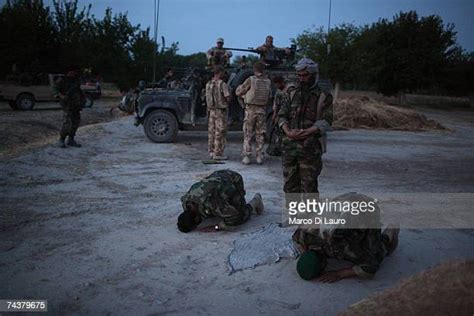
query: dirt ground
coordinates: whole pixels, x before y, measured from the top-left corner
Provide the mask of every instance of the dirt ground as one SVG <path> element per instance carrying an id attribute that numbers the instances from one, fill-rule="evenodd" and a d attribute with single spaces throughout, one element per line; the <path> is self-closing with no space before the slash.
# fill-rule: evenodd
<path id="1" fill-rule="evenodd" d="M 50 142 L 53 138 L 57 138 L 62 124 L 62 112 L 58 103 L 52 102 L 46 102 L 36 103 L 35 107 L 33 111 L 13 111 L 6 101 L 0 101 L 0 158 L 5 158 L 14 156 L 46 144 Z M 109 110 L 120 102 L 120 98 L 115 97 L 113 98 L 103 98 L 95 101 L 93 107 L 84 109 L 81 113 L 81 126 L 95 124 L 115 120 L 123 115 L 117 110 L 113 110 L 113 115 L 110 115 Z"/>
<path id="2" fill-rule="evenodd" d="M 142 127 L 134 127 L 132 117 L 125 117 L 115 121 L 79 128 L 78 139 L 84 147 L 61 149 L 46 144 L 0 160 L 0 192 L 1 212 L 0 243 L 0 298 L 47 299 L 50 312 L 90 314 L 182 314 L 191 315 L 224 314 L 336 314 L 365 297 L 390 287 L 400 280 L 451 259 L 472 259 L 474 252 L 474 230 L 451 230 L 402 229 L 398 250 L 385 261 L 373 280 L 350 279 L 329 285 L 301 280 L 295 272 L 295 259 L 287 259 L 230 274 L 228 259 L 236 242 L 272 223 L 279 223 L 281 216 L 282 169 L 279 157 L 269 157 L 264 165 L 243 166 L 239 161 L 243 133 L 229 132 L 227 151 L 230 160 L 223 165 L 203 165 L 201 159 L 207 159 L 207 135 L 203 132 L 180 132 L 176 144 L 155 144 L 146 139 Z M 470 111 L 444 111 L 419 108 L 420 112 L 440 122 L 450 130 L 445 131 L 411 132 L 355 129 L 330 133 L 320 183 L 320 192 L 371 192 L 384 190 L 396 192 L 474 192 L 474 113 Z M 235 232 L 182 234 L 176 228 L 176 219 L 180 211 L 180 198 L 197 179 L 220 168 L 229 168 L 242 173 L 249 199 L 258 191 L 262 194 L 266 207 L 264 215 L 252 219 Z M 11 113 L 5 110 L 0 112 L 1 125 L 14 115 L 25 115 L 24 121 L 31 121 L 30 115 L 47 115 L 50 111 Z M 60 118 L 58 110 L 50 116 Z"/>

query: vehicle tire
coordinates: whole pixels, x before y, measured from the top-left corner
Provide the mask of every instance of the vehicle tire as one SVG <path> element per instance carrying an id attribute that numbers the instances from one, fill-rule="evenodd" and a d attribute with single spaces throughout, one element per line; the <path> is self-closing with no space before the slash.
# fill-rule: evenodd
<path id="1" fill-rule="evenodd" d="M 85 97 L 84 108 L 91 108 L 93 106 L 94 102 L 94 100 L 92 96 L 88 94 L 85 94 Z"/>
<path id="2" fill-rule="evenodd" d="M 240 71 L 239 71 L 230 83 L 230 85 L 233 91 L 248 78 L 254 74 L 252 69 L 245 69 Z"/>
<path id="3" fill-rule="evenodd" d="M 171 112 L 164 110 L 155 110 L 150 113 L 145 117 L 144 124 L 144 130 L 146 135 L 151 141 L 159 143 L 167 143 L 175 141 L 178 133 L 178 123 L 175 117 Z"/>
<path id="4" fill-rule="evenodd" d="M 13 110 L 18 110 L 17 106 L 15 101 L 11 101 L 12 100 L 8 101 L 8 102 L 10 106 Z"/>
<path id="5" fill-rule="evenodd" d="M 35 101 L 33 95 L 26 93 L 21 93 L 17 98 L 15 104 L 16 102 L 16 108 L 19 110 L 25 111 L 28 110 L 32 110 L 35 104 Z"/>

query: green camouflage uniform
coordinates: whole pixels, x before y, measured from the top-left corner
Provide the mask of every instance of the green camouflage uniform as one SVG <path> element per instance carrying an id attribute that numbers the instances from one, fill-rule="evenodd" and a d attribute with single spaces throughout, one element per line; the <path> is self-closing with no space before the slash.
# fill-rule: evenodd
<path id="1" fill-rule="evenodd" d="M 60 133 L 60 137 L 64 138 L 68 136 L 74 137 L 79 126 L 81 118 L 80 113 L 82 109 L 84 102 L 84 96 L 82 91 L 80 88 L 80 83 L 77 78 L 73 78 L 65 77 L 59 84 L 54 86 L 54 94 L 58 96 L 60 95 L 65 96 L 59 101 L 63 109 L 63 124 Z"/>
<path id="2" fill-rule="evenodd" d="M 269 144 L 267 148 L 267 153 L 274 156 L 281 156 L 281 147 L 282 137 L 283 131 L 279 127 L 277 123 L 272 125 L 272 130 L 270 135 Z M 283 103 L 287 102 L 288 96 L 288 89 L 293 89 L 294 87 L 287 84 L 283 90 L 277 89 L 274 97 L 273 108 L 273 113 L 278 113 L 280 110 Z"/>
<path id="3" fill-rule="evenodd" d="M 320 236 L 320 230 L 316 228 L 308 229 L 298 228 L 292 236 L 294 242 L 306 250 L 313 250 L 322 255 L 324 262 L 326 258 L 334 258 L 340 260 L 346 260 L 354 263 L 353 270 L 358 276 L 369 278 L 373 276 L 379 268 L 382 261 L 387 256 L 390 242 L 388 236 L 381 233 L 381 229 L 337 229 L 328 241 Z"/>
<path id="4" fill-rule="evenodd" d="M 192 185 L 188 192 L 181 198 L 183 209 L 186 209 L 186 202 L 195 202 L 198 206 L 198 211 L 203 218 L 216 217 L 221 218 L 227 226 L 236 226 L 244 223 L 250 218 L 252 207 L 246 203 L 244 186 L 242 177 L 239 173 L 229 170 L 218 170 L 202 180 Z"/>
<path id="5" fill-rule="evenodd" d="M 320 132 L 310 136 L 304 140 L 290 140 L 283 132 L 282 143 L 282 159 L 284 179 L 284 192 L 289 193 L 318 193 L 318 177 L 322 169 L 322 157 L 323 149 L 319 138 L 323 136 Z M 279 119 L 278 123 L 280 128 L 286 123 L 290 129 L 305 129 L 314 126 L 320 127 L 322 122 L 328 126 L 332 123 L 333 118 L 332 99 L 329 94 L 323 94 L 319 86 L 315 83 L 312 87 L 304 88 L 300 86 L 288 90 L 288 99 L 284 101 L 278 114 Z M 324 97 L 324 106 L 322 112 L 318 115 L 317 109 L 320 96 Z"/>

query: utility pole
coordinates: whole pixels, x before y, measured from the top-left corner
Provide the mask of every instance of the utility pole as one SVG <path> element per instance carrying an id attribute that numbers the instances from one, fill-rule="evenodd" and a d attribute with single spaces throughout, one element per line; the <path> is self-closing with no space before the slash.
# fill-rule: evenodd
<path id="1" fill-rule="evenodd" d="M 157 82 L 156 81 L 156 57 L 158 46 L 157 42 L 158 30 L 159 12 L 160 0 L 154 0 L 154 42 L 155 44 L 153 58 L 153 83 Z"/>
<path id="2" fill-rule="evenodd" d="M 329 0 L 329 10 L 328 25 L 328 29 L 327 34 L 329 40 L 330 27 L 331 23 L 331 12 L 332 4 L 332 0 Z M 327 45 L 327 53 L 329 56 L 331 48 L 331 47 L 328 40 Z"/>

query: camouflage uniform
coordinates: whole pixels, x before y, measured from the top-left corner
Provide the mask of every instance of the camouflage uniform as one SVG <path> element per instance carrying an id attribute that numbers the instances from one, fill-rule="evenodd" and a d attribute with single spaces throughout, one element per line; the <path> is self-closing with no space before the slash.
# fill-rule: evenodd
<path id="1" fill-rule="evenodd" d="M 266 105 L 257 105 L 246 103 L 245 108 L 245 114 L 243 124 L 244 139 L 242 156 L 252 156 L 252 149 L 251 140 L 253 136 L 253 132 L 255 131 L 256 139 L 256 157 L 263 157 L 263 152 L 266 128 Z M 255 77 L 259 79 L 271 80 L 262 74 L 257 74 L 251 77 L 246 79 L 243 84 L 237 87 L 236 92 L 237 96 L 244 96 L 251 88 L 251 83 L 252 77 Z M 268 91 L 261 91 L 262 94 L 267 94 L 268 98 L 272 92 L 269 88 Z"/>
<path id="2" fill-rule="evenodd" d="M 84 104 L 84 95 L 80 87 L 80 83 L 78 79 L 70 77 L 65 77 L 59 84 L 54 86 L 54 94 L 57 96 L 61 95 L 65 96 L 59 101 L 63 109 L 63 124 L 60 133 L 61 138 L 65 138 L 67 136 L 74 137 L 79 126 L 81 118 L 80 113 Z"/>
<path id="3" fill-rule="evenodd" d="M 217 47 L 213 47 L 208 50 L 206 55 L 208 60 L 208 67 L 213 67 L 219 65 L 223 66 L 227 66 L 229 62 L 229 60 L 232 56 L 232 52 L 216 46 Z"/>
<path id="4" fill-rule="evenodd" d="M 221 218 L 227 226 L 235 226 L 245 223 L 250 217 L 253 209 L 251 205 L 247 204 L 245 200 L 245 192 L 242 176 L 236 172 L 229 170 L 217 170 L 204 179 L 192 185 L 188 192 L 180 199 L 185 210 L 187 202 L 195 202 L 198 206 L 198 212 L 203 218 L 216 217 Z"/>
<path id="5" fill-rule="evenodd" d="M 256 51 L 260 53 L 260 59 L 266 61 L 275 61 L 279 60 L 278 54 L 279 55 L 283 54 L 285 53 L 285 49 L 276 47 L 272 45 L 270 45 L 264 44 L 256 48 Z"/>
<path id="6" fill-rule="evenodd" d="M 331 238 L 326 239 L 321 237 L 320 230 L 316 228 L 308 229 L 298 228 L 292 236 L 294 242 L 299 246 L 306 250 L 313 250 L 321 254 L 324 262 L 326 258 L 334 258 L 340 260 L 346 260 L 354 263 L 353 270 L 358 276 L 369 278 L 373 276 L 379 268 L 382 261 L 388 254 L 388 250 L 390 247 L 390 242 L 389 238 L 386 234 L 382 234 L 380 229 L 338 229 L 333 233 Z"/>
<path id="7" fill-rule="evenodd" d="M 319 132 L 303 140 L 291 140 L 283 132 L 282 143 L 282 159 L 284 179 L 284 192 L 289 193 L 318 193 L 318 177 L 322 169 L 322 153 L 325 151 L 319 138 L 323 135 Z M 288 99 L 284 101 L 278 114 L 280 129 L 286 123 L 290 129 L 306 129 L 320 123 L 332 124 L 332 99 L 330 95 L 322 92 L 316 82 L 312 87 L 305 87 L 299 86 L 295 88 L 290 88 L 288 92 Z M 322 101 L 324 106 L 321 112 L 323 112 L 318 114 L 318 103 Z"/>
<path id="8" fill-rule="evenodd" d="M 217 80 L 211 79 L 206 85 L 206 96 L 208 108 L 208 152 L 217 156 L 222 156 L 223 154 L 226 142 L 228 107 L 226 99 L 231 96 L 229 86 L 221 79 Z"/>
<path id="9" fill-rule="evenodd" d="M 278 124 L 273 123 L 272 131 L 271 136 L 269 140 L 269 145 L 267 148 L 267 153 L 271 152 L 275 156 L 281 156 L 281 145 L 283 133 L 281 129 L 279 128 Z M 274 97 L 273 108 L 273 113 L 277 113 L 280 111 L 282 103 L 287 102 L 288 96 L 288 89 L 294 87 L 287 84 L 283 90 L 277 90 Z"/>

